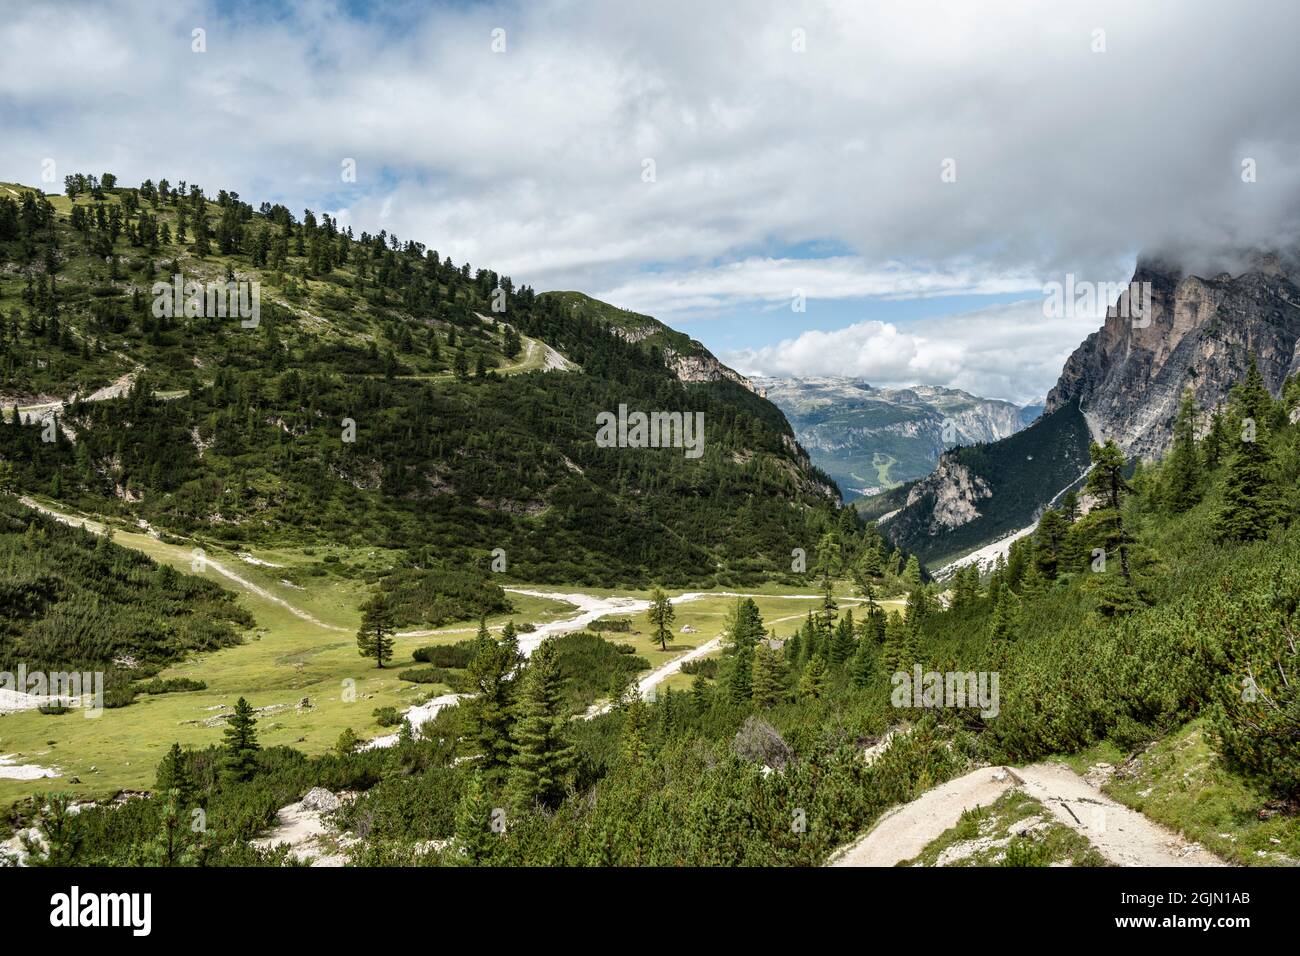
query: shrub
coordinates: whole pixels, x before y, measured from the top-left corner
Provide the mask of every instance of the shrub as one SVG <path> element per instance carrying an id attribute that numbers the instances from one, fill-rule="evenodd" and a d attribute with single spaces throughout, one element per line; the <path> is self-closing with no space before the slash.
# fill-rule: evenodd
<path id="1" fill-rule="evenodd" d="M 433 645 L 420 648 L 413 652 L 413 660 L 444 668 L 466 668 L 475 655 L 476 645 L 471 641 L 461 641 L 455 644 L 447 645 Z"/>

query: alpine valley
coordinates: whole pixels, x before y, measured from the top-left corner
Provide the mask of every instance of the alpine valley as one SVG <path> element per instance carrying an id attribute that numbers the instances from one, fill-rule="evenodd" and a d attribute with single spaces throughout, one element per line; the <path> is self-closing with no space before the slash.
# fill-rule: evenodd
<path id="1" fill-rule="evenodd" d="M 845 379 L 746 380 L 682 331 L 575 291 L 540 291 L 387 231 L 355 233 L 332 217 L 163 178 L 127 185 L 110 174 L 71 173 L 58 195 L 24 183 L 0 184 L 0 793 L 0 861 L 21 866 L 546 865 L 1294 865 L 1300 858 L 1300 679 L 1294 635 L 1300 627 L 1300 295 L 1285 257 L 1262 255 L 1211 273 L 1143 258 L 1134 277 L 1154 288 L 1148 324 L 1112 317 L 1071 356 L 1041 412 L 942 388 L 884 389 Z M 257 315 L 209 306 L 226 288 L 257 296 Z M 623 411 L 648 414 L 658 440 L 629 440 Z M 944 702 L 942 674 L 968 679 L 971 696 Z M 1098 805 L 1117 825 L 1100 831 L 1084 822 Z M 179 287 L 182 307 L 159 307 Z"/>

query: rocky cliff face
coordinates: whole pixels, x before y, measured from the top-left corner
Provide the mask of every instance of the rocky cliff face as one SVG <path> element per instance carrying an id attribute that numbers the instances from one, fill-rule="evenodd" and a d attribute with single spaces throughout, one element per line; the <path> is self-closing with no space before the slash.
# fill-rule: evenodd
<path id="1" fill-rule="evenodd" d="M 1150 307 L 1146 316 L 1125 318 L 1114 308 L 1101 329 L 1089 336 L 1069 358 L 1057 384 L 1047 397 L 1048 412 L 1077 401 L 1095 437 L 1114 438 L 1127 453 L 1149 458 L 1158 457 L 1167 449 L 1182 392 L 1190 387 L 1202 408 L 1213 408 L 1244 375 L 1253 352 L 1266 385 L 1276 396 L 1288 375 L 1300 368 L 1300 290 L 1296 286 L 1297 272 L 1272 255 L 1258 255 L 1234 273 L 1222 271 L 1209 277 L 1185 273 L 1182 268 L 1155 260 L 1140 260 L 1132 281 L 1150 284 Z"/>
<path id="2" fill-rule="evenodd" d="M 665 359 L 679 380 L 686 382 L 710 382 L 724 380 L 729 380 L 741 385 L 751 391 L 757 391 L 749 379 L 722 363 L 709 353 L 697 354 L 682 354 L 668 347 L 665 351 Z"/>
<path id="3" fill-rule="evenodd" d="M 933 473 L 910 488 L 905 507 L 911 507 L 923 502 L 927 503 L 926 511 L 928 519 L 926 533 L 932 535 L 967 524 L 980 516 L 978 503 L 992 496 L 988 483 L 950 456 L 945 455 Z"/>

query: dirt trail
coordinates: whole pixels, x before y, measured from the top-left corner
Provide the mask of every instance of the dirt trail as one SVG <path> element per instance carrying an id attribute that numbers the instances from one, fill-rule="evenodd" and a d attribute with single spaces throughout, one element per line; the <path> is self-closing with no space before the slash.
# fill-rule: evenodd
<path id="1" fill-rule="evenodd" d="M 295 616 L 323 629 L 341 632 L 349 629 L 323 622 L 308 612 L 298 608 L 279 596 L 237 574 L 219 562 L 209 557 L 204 557 L 205 566 L 251 593 L 288 611 Z M 100 522 L 88 519 L 74 517 L 54 510 L 24 495 L 19 499 L 21 503 L 62 523 L 81 528 L 101 536 L 105 533 L 105 526 Z"/>
<path id="2" fill-rule="evenodd" d="M 1102 793 L 1064 764 L 1042 763 L 1021 768 L 985 767 L 931 789 L 912 801 L 886 812 L 865 836 L 832 855 L 829 866 L 893 866 L 918 855 L 925 847 L 958 822 L 963 810 L 989 805 L 1009 789 L 1017 788 L 1041 802 L 1059 822 L 1085 837 L 1109 863 L 1120 866 L 1225 866 L 1223 860 Z"/>
<path id="3" fill-rule="evenodd" d="M 830 865 L 840 867 L 878 866 L 887 867 L 917 856 L 928 844 L 957 823 L 963 810 L 976 806 L 987 806 L 1016 784 L 1006 769 L 986 767 L 932 788 L 913 801 L 887 811 L 864 837 L 839 852 L 832 858 Z"/>
<path id="4" fill-rule="evenodd" d="M 1104 794 L 1063 764 L 1041 763 L 1011 770 L 1021 782 L 1021 789 L 1038 800 L 1051 811 L 1058 821 L 1085 836 L 1103 856 L 1113 864 L 1123 866 L 1224 866 L 1228 864 L 1206 850 Z"/>

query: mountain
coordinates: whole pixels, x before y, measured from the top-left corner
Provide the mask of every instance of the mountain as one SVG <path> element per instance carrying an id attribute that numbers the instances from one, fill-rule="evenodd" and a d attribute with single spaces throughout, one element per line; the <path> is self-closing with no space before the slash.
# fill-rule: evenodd
<path id="1" fill-rule="evenodd" d="M 1045 404 L 1043 416 L 1023 433 L 987 446 L 957 449 L 944 455 L 934 472 L 917 484 L 881 497 L 860 508 L 865 516 L 878 518 L 891 540 L 933 564 L 963 555 L 1033 523 L 1046 505 L 1078 479 L 1088 465 L 1088 441 L 1114 438 L 1128 456 L 1158 459 L 1168 447 L 1181 394 L 1190 388 L 1202 410 L 1222 404 L 1233 384 L 1243 379 L 1253 354 L 1270 393 L 1277 397 L 1288 375 L 1300 369 L 1300 292 L 1293 278 L 1297 273 L 1275 254 L 1222 256 L 1237 263 L 1235 273 L 1221 270 L 1207 279 L 1156 255 L 1140 258 L 1129 287 L 1149 292 L 1149 306 L 1136 315 L 1116 303 L 1100 329 L 1088 337 L 1068 359 Z"/>
<path id="2" fill-rule="evenodd" d="M 568 291 L 543 293 L 544 298 L 555 300 L 563 313 L 572 317 L 600 323 L 625 341 L 632 343 L 643 343 L 661 354 L 665 363 L 681 382 L 709 382 L 730 381 L 756 392 L 752 381 L 719 361 L 703 344 L 651 317 L 614 306 L 581 293 Z"/>
<path id="3" fill-rule="evenodd" d="M 1151 313 L 1138 319 L 1124 318 L 1113 308 L 1101 329 L 1089 336 L 1068 359 L 1058 382 L 1048 395 L 1046 409 L 1051 412 L 1075 401 L 1097 435 L 1115 439 L 1126 453 L 1152 459 L 1161 456 L 1168 445 L 1182 392 L 1190 388 L 1201 408 L 1214 408 L 1245 373 L 1253 353 L 1270 393 L 1277 396 L 1286 377 L 1300 368 L 1300 294 L 1293 265 L 1289 270 L 1275 254 L 1249 255 L 1247 264 L 1235 274 L 1225 271 L 1206 277 L 1188 273 L 1180 266 L 1153 257 L 1140 260 L 1131 281 L 1150 289 Z"/>
<path id="4" fill-rule="evenodd" d="M 148 181 L 132 189 L 92 177 L 69 176 L 67 195 L 49 195 L 14 183 L 0 189 L 0 404 L 10 424 L 0 428 L 0 456 L 20 488 L 93 512 L 147 522 L 162 532 L 241 546 L 307 546 L 324 541 L 396 549 L 412 564 L 485 567 L 499 548 L 513 577 L 570 583 L 735 582 L 788 571 L 792 545 L 811 546 L 838 518 L 835 486 L 812 465 L 780 411 L 698 343 L 661 323 L 572 292 L 538 294 L 493 271 L 452 262 L 420 243 L 342 229 L 331 217 L 244 202 L 234 193 Z M 601 446 L 597 416 L 627 411 L 678 413 L 703 423 L 700 448 Z M 183 283 L 201 283 L 206 294 L 230 281 L 260 302 L 257 319 L 217 313 Z"/>
<path id="5" fill-rule="evenodd" d="M 838 377 L 782 378 L 754 377 L 753 386 L 783 410 L 813 462 L 835 480 L 846 498 L 873 494 L 927 474 L 937 463 L 942 452 L 953 445 L 995 441 L 1015 433 L 1027 424 L 1024 410 L 1009 402 L 979 398 L 961 390 L 929 386 L 902 388 L 876 388 L 860 380 Z"/>
<path id="6" fill-rule="evenodd" d="M 885 535 L 897 545 L 914 553 L 933 568 L 1033 523 L 1049 500 L 1082 477 L 1088 465 L 1090 437 L 1087 422 L 1074 403 L 1041 416 L 1033 425 L 1005 439 L 954 449 L 943 454 L 935 470 L 926 477 L 863 503 L 860 509 L 865 517 L 876 519 Z"/>

